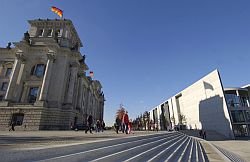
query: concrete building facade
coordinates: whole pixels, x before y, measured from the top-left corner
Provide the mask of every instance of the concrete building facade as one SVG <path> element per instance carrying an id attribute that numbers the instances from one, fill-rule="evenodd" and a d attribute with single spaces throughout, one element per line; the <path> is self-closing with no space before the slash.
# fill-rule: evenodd
<path id="1" fill-rule="evenodd" d="M 71 125 L 81 124 L 85 124 L 87 116 L 91 114 L 95 120 L 103 120 L 104 96 L 101 83 L 85 75 L 88 68 L 85 62 L 85 56 L 81 56 L 80 49 L 83 45 L 78 35 L 72 22 L 65 19 L 45 20 L 40 19 L 28 21 L 31 27 L 24 35 L 23 40 L 19 42 L 14 42 L 14 46 L 12 49 L 9 44 L 6 48 L 0 48 L 0 130 L 7 129 L 10 122 L 15 122 L 17 129 L 37 130 L 52 129 L 69 129 Z"/>
<path id="2" fill-rule="evenodd" d="M 249 90 L 250 86 L 239 88 L 232 88 L 224 89 L 217 69 L 206 76 L 202 78 L 193 84 L 177 94 L 150 110 L 150 117 L 153 122 L 158 124 L 159 129 L 163 130 L 168 129 L 172 129 L 176 128 L 181 129 L 201 129 L 215 131 L 227 137 L 232 139 L 236 137 L 243 136 L 250 136 L 249 132 L 250 132 L 250 119 Z"/>

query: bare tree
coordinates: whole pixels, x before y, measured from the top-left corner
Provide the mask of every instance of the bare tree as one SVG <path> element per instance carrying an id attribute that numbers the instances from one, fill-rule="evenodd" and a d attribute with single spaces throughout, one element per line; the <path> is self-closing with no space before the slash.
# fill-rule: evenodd
<path id="1" fill-rule="evenodd" d="M 125 109 L 122 104 L 121 104 L 119 109 L 117 110 L 116 115 L 116 119 L 118 117 L 121 121 L 123 116 L 124 115 L 126 110 Z"/>

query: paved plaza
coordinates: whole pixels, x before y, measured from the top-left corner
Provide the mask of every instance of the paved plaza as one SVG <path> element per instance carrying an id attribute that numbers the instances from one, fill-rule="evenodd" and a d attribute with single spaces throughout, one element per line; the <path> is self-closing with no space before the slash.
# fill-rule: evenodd
<path id="1" fill-rule="evenodd" d="M 136 131 L 132 134 L 117 134 L 113 131 L 106 131 L 98 133 L 86 134 L 82 131 L 17 131 L 13 132 L 3 131 L 0 134 L 0 155 L 5 158 L 4 161 L 14 161 L 20 159 L 17 161 L 36 160 L 41 160 L 48 159 L 45 161 L 50 161 L 49 158 L 56 162 L 60 156 L 59 161 L 65 161 L 69 160 L 78 161 L 83 158 L 89 158 L 89 160 L 108 161 L 124 160 L 139 161 L 148 160 L 152 158 L 156 161 L 169 159 L 167 160 L 208 161 L 229 161 L 215 146 L 225 149 L 234 155 L 242 160 L 249 161 L 250 149 L 250 141 L 211 141 L 209 142 L 196 137 L 177 132 L 169 132 L 161 131 L 157 132 L 149 131 Z M 145 156 L 143 153 L 149 151 L 149 155 Z M 161 156 L 161 152 L 169 155 L 167 156 Z M 108 152 L 99 151 L 99 149 L 103 149 Z M 92 151 L 96 149 L 100 152 L 93 152 Z M 88 154 L 81 155 L 87 151 Z M 115 150 L 112 146 L 117 147 Z M 31 159 L 27 159 L 30 155 Z M 151 143 L 148 146 L 147 143 Z M 64 157 L 68 157 L 65 160 Z M 135 150 L 137 151 L 135 155 Z"/>

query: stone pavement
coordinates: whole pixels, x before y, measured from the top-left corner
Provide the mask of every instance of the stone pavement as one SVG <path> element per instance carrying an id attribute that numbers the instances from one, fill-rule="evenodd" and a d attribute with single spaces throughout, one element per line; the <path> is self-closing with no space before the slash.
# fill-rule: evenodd
<path id="1" fill-rule="evenodd" d="M 151 132 L 137 131 L 133 133 L 135 134 L 125 134 L 121 133 L 117 134 L 113 131 L 106 131 L 97 133 L 93 130 L 93 134 L 87 133 L 86 135 L 84 131 L 17 131 L 13 132 L 5 131 L 0 131 L 0 149 L 19 149 L 39 147 L 59 147 L 61 146 L 81 144 L 99 141 L 104 140 L 109 140 L 117 138 L 123 138 L 135 136 L 139 136 L 149 134 L 153 134 L 157 132 L 155 132 L 149 131 Z"/>
<path id="2" fill-rule="evenodd" d="M 123 138 L 153 134 L 158 133 L 152 131 L 146 132 L 148 131 L 135 131 L 134 134 L 117 134 L 113 131 L 105 131 L 103 132 L 90 134 L 90 133 L 87 134 L 83 131 L 18 131 L 12 132 L 4 131 L 0 131 L 0 150 L 14 150 L 36 148 L 38 149 L 45 148 L 57 147 L 75 145 L 89 143 L 105 140 L 110 140 L 119 138 Z M 211 144 L 211 143 L 228 150 L 238 155 L 246 160 L 250 161 L 250 141 L 235 141 L 230 140 L 218 141 L 210 141 L 210 142 L 197 138 L 201 143 L 204 148 L 210 162 L 211 161 L 226 161 L 215 148 Z M 157 132 L 161 134 L 161 131 Z"/>
<path id="3" fill-rule="evenodd" d="M 215 145 L 228 151 L 232 152 L 245 160 L 250 162 L 250 141 L 244 140 L 246 141 L 240 140 L 229 140 L 227 141 L 211 141 L 211 143 L 215 144 Z"/>

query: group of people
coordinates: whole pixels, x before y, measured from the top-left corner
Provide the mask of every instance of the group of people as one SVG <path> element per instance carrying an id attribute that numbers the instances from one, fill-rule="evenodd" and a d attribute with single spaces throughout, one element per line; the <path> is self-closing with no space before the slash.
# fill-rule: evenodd
<path id="1" fill-rule="evenodd" d="M 115 127 L 116 132 L 118 135 L 119 130 L 121 130 L 123 134 L 124 133 L 128 134 L 132 133 L 132 121 L 131 119 L 129 120 L 128 112 L 126 110 L 124 114 L 123 115 L 121 120 L 117 115 L 116 120 L 114 125 Z"/>
<path id="2" fill-rule="evenodd" d="M 96 120 L 95 124 L 94 121 L 94 120 L 92 115 L 88 115 L 87 120 L 86 127 L 82 129 L 85 129 L 85 133 L 89 132 L 88 131 L 92 134 L 92 131 L 95 130 L 96 132 L 100 132 L 101 131 L 102 133 L 105 128 L 105 122 L 102 120 Z M 71 129 L 78 131 L 78 128 L 75 124 L 74 126 L 71 122 Z"/>
<path id="3" fill-rule="evenodd" d="M 98 120 L 97 119 L 96 123 L 92 123 L 94 122 L 93 117 L 92 115 L 89 115 L 87 119 L 87 127 L 85 131 L 85 133 L 88 133 L 88 130 L 91 134 L 92 132 L 92 128 L 95 129 L 96 132 L 99 132 L 102 131 L 102 133 L 105 127 L 105 124 L 103 120 L 102 121 Z"/>
<path id="4" fill-rule="evenodd" d="M 86 135 L 88 131 L 92 134 L 92 125 L 94 125 L 93 129 L 94 128 L 96 132 L 100 132 L 101 131 L 102 133 L 105 127 L 105 122 L 102 120 L 103 121 L 97 120 L 96 123 L 93 123 L 93 119 L 92 115 L 89 115 L 87 118 L 87 127 L 85 131 Z"/>
<path id="5" fill-rule="evenodd" d="M 200 130 L 199 132 L 199 136 L 203 138 L 204 139 L 206 139 L 206 131 L 204 130 Z"/>
<path id="6" fill-rule="evenodd" d="M 96 132 L 100 132 L 101 131 L 102 133 L 105 127 L 105 124 L 103 120 L 101 121 L 99 120 L 98 119 L 94 125 L 94 128 Z"/>

